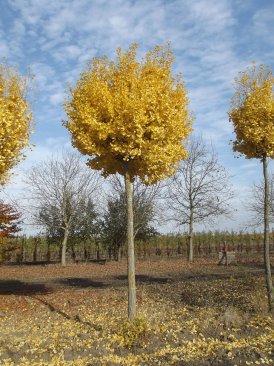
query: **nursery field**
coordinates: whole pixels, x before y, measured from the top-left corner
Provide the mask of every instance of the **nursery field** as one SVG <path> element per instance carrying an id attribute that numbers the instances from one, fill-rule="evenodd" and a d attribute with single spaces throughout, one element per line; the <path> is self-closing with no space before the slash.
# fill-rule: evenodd
<path id="1" fill-rule="evenodd" d="M 70 264 L 65 267 L 55 264 L 43 265 L 0 265 L 0 365 L 73 365 L 77 366 L 122 365 L 236 365 L 273 365 L 274 320 L 267 312 L 267 302 L 262 261 L 255 258 L 228 266 L 218 266 L 215 260 L 198 260 L 191 265 L 181 258 L 176 259 L 136 261 L 138 316 L 133 324 L 127 323 L 127 298 L 126 261 L 116 262 L 77 264 Z"/>

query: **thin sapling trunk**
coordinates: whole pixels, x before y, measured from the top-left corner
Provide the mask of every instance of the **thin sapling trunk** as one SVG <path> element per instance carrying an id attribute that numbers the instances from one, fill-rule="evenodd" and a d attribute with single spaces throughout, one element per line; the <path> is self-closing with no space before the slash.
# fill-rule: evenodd
<path id="1" fill-rule="evenodd" d="M 273 312 L 274 308 L 274 299 L 272 279 L 271 272 L 270 258 L 269 247 L 269 231 L 270 209 L 270 198 L 269 185 L 268 168 L 268 164 L 266 154 L 263 157 L 263 165 L 264 183 L 265 187 L 264 191 L 265 195 L 264 200 L 264 258 L 265 270 L 266 282 L 268 301 L 268 306 L 269 312 Z"/>
<path id="2" fill-rule="evenodd" d="M 191 201 L 190 214 L 189 226 L 188 241 L 188 261 L 191 262 L 193 261 L 193 216 L 194 214 L 193 210 L 192 203 Z"/>
<path id="3" fill-rule="evenodd" d="M 61 265 L 64 266 L 66 265 L 66 259 L 67 243 L 69 234 L 69 230 L 67 226 L 66 226 L 64 230 L 64 235 L 62 243 L 61 256 Z"/>
<path id="4" fill-rule="evenodd" d="M 134 247 L 134 243 L 133 220 L 133 194 L 132 185 L 129 174 L 126 170 L 125 177 L 126 198 L 127 202 L 127 234 L 128 256 L 128 315 L 129 321 L 133 321 L 135 317 L 136 313 L 136 295 L 135 272 L 135 268 Z"/>

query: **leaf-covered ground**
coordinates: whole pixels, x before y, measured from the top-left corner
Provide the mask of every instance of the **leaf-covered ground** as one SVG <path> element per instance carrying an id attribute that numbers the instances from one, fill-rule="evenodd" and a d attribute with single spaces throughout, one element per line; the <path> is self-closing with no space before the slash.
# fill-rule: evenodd
<path id="1" fill-rule="evenodd" d="M 132 325 L 127 322 L 126 263 L 108 262 L 104 265 L 92 263 L 88 264 L 69 265 L 63 268 L 58 265 L 36 266 L 0 266 L 0 365 L 83 365 L 87 366 L 114 365 L 266 365 L 274 364 L 273 348 L 274 334 L 273 319 L 267 312 L 267 304 L 263 266 L 255 261 L 235 266 L 218 266 L 212 261 L 198 261 L 191 265 L 181 259 L 137 262 L 137 277 L 138 317 Z"/>

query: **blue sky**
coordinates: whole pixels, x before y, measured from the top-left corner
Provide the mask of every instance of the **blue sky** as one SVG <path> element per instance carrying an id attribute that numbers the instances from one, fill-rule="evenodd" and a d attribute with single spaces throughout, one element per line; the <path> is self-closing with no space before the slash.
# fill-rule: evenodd
<path id="1" fill-rule="evenodd" d="M 218 154 L 220 163 L 226 167 L 232 175 L 236 193 L 235 205 L 239 210 L 233 221 L 220 220 L 220 228 L 244 229 L 246 216 L 243 204 L 251 184 L 263 178 L 261 164 L 255 160 L 235 159 L 229 142 L 233 137 L 233 129 L 228 120 L 227 114 L 233 89 L 233 80 L 237 73 L 252 62 L 263 63 L 274 69 L 274 1 L 268 0 L 135 0 L 0 0 L 0 62 L 17 66 L 22 74 L 26 74 L 29 67 L 35 75 L 36 84 L 33 108 L 35 115 L 35 131 L 31 138 L 35 146 L 25 161 L 16 168 L 14 177 L 6 193 L 16 198 L 23 189 L 22 173 L 35 162 L 42 160 L 48 155 L 70 145 L 69 135 L 60 123 L 65 117 L 62 106 L 68 83 L 74 84 L 87 61 L 93 57 L 105 54 L 114 58 L 117 47 L 128 48 L 132 42 L 138 42 L 140 55 L 157 45 L 171 41 L 171 47 L 176 57 L 174 72 L 182 72 L 191 102 L 191 109 L 195 116 L 194 130 L 196 134 L 201 134 L 208 142 L 212 142 Z"/>

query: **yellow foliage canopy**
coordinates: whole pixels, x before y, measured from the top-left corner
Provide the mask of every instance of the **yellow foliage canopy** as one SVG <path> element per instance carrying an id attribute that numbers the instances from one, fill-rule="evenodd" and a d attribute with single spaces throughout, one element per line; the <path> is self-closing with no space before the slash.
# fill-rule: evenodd
<path id="1" fill-rule="evenodd" d="M 3 65 L 0 65 L 0 185 L 3 185 L 7 180 L 9 171 L 23 158 L 22 151 L 28 144 L 29 139 L 32 116 L 29 106 L 26 100 L 26 79 L 22 78 L 13 70 Z"/>
<path id="2" fill-rule="evenodd" d="M 192 119 L 188 111 L 188 100 L 185 88 L 179 77 L 175 79 L 172 75 L 171 66 L 173 59 L 172 53 L 169 48 L 158 47 L 147 53 L 145 58 L 140 62 L 136 60 L 136 51 L 137 47 L 134 43 L 127 51 L 117 50 L 117 62 L 109 61 L 106 57 L 93 59 L 81 76 L 75 88 L 70 90 L 72 99 L 66 102 L 65 107 L 69 120 L 65 124 L 72 136 L 72 143 L 81 153 L 92 156 L 87 163 L 94 169 L 103 170 L 104 175 L 112 174 L 117 172 L 123 175 L 128 171 L 132 179 L 138 175 L 144 183 L 152 183 L 172 174 L 178 161 L 186 157 L 186 153 L 181 141 L 188 136 L 191 130 Z"/>
<path id="3" fill-rule="evenodd" d="M 234 142 L 234 150 L 246 155 L 247 158 L 261 158 L 264 156 L 274 158 L 274 95 L 273 91 L 274 83 L 274 78 L 270 69 L 266 69 L 262 64 L 258 71 L 255 65 L 241 73 L 236 80 L 236 91 L 232 100 L 232 105 L 229 114 L 230 121 L 233 121 L 236 138 Z"/>

